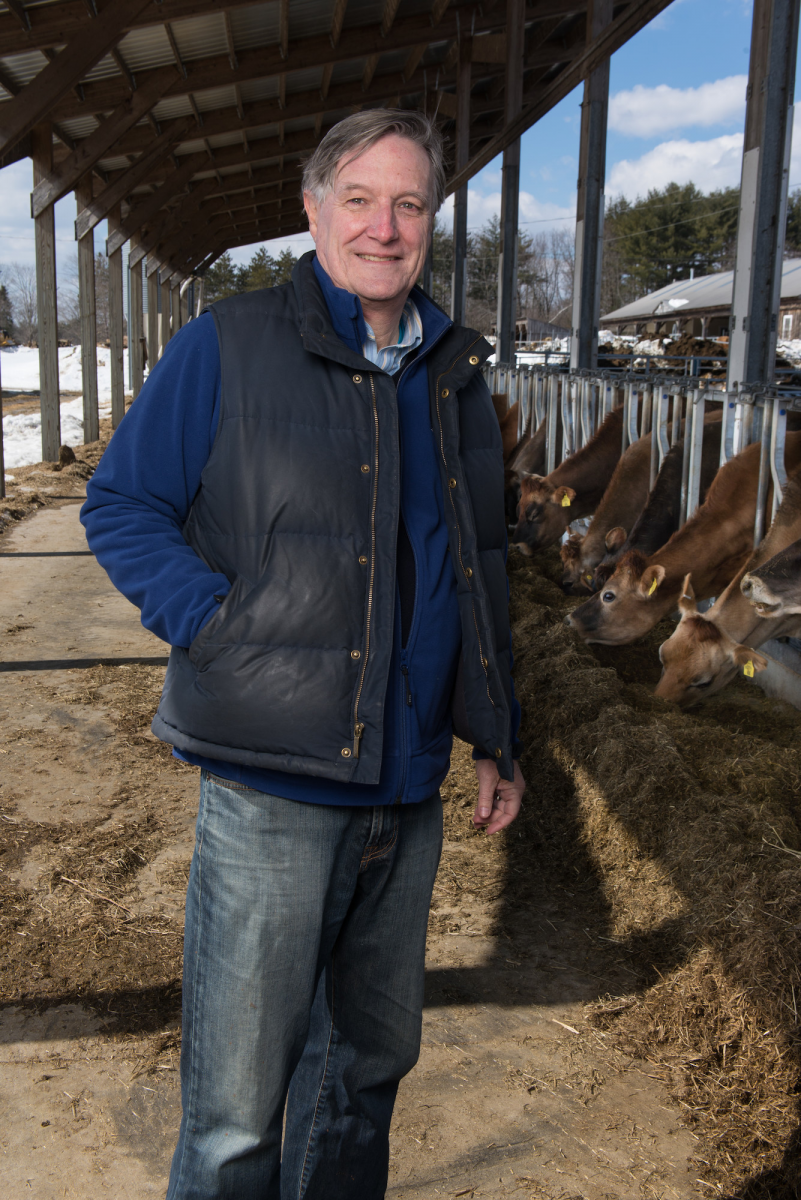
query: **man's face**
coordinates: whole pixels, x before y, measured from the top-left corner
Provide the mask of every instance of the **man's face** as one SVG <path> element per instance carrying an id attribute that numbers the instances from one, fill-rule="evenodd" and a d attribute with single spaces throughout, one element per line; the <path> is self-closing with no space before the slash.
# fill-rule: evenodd
<path id="1" fill-rule="evenodd" d="M 303 193 L 311 231 L 321 264 L 336 286 L 348 290 L 368 302 L 390 301 L 407 296 L 421 271 L 429 244 L 433 215 L 431 167 L 426 152 L 408 139 L 391 133 L 355 158 L 344 158 L 338 166 L 333 190 L 320 205 L 309 192 Z"/>

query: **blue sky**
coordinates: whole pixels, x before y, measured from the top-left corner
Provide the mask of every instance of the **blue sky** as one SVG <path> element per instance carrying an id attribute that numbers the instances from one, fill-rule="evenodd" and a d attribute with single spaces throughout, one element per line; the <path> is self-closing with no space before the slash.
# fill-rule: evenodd
<path id="1" fill-rule="evenodd" d="M 704 191 L 739 183 L 752 10 L 752 0 L 674 0 L 668 8 L 612 58 L 610 81 L 610 120 L 607 155 L 607 195 L 637 196 L 667 183 L 693 181 Z M 520 220 L 529 232 L 569 226 L 574 212 L 582 89 L 577 89 L 522 137 Z M 1 171 L 0 262 L 33 261 L 32 227 L 29 215 L 31 164 L 27 159 Z M 469 185 L 469 226 L 479 228 L 500 205 L 500 158 L 486 167 Z M 73 239 L 74 199 L 69 195 L 56 206 L 58 257 L 65 262 L 76 253 Z M 801 106 L 797 106 L 791 184 L 801 185 Z M 297 253 L 312 244 L 309 234 L 268 244 L 273 253 L 289 243 Z M 236 262 L 248 261 L 256 247 L 246 247 L 232 252 Z M 105 222 L 96 230 L 96 247 L 105 246 Z M 448 200 L 441 216 L 450 224 L 452 203 Z"/>

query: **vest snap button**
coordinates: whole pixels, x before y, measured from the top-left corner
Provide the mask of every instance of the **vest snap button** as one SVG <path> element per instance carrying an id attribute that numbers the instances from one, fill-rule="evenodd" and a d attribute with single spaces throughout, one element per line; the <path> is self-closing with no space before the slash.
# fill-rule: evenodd
<path id="1" fill-rule="evenodd" d="M 341 756 L 344 758 L 349 758 L 351 755 L 351 750 L 348 746 L 341 749 Z"/>
<path id="2" fill-rule="evenodd" d="M 446 388 L 442 390 L 441 394 L 442 398 L 447 398 L 449 395 L 449 389 Z"/>
<path id="3" fill-rule="evenodd" d="M 469 359 L 469 363 L 474 366 L 478 364 L 479 360 L 478 356 L 472 355 Z"/>
<path id="4" fill-rule="evenodd" d="M 466 569 L 465 567 L 465 574 L 467 578 L 471 578 L 473 573 L 471 568 L 467 567 Z"/>
<path id="5" fill-rule="evenodd" d="M 362 381 L 362 376 L 358 374 L 354 374 L 353 377 L 353 382 L 357 384 L 361 383 Z"/>
<path id="6" fill-rule="evenodd" d="M 455 489 L 457 485 L 457 482 L 455 478 L 451 478 L 450 480 L 449 478 L 449 486 L 451 489 Z"/>
<path id="7" fill-rule="evenodd" d="M 360 555 L 358 560 L 360 565 L 366 565 L 368 560 L 366 555 Z"/>
<path id="8" fill-rule="evenodd" d="M 497 759 L 498 758 L 502 757 L 502 751 L 500 747 L 497 747 L 495 751 L 495 755 Z"/>
<path id="9" fill-rule="evenodd" d="M 370 468 L 369 464 L 363 464 L 361 467 L 361 472 L 366 474 L 370 472 Z"/>
<path id="10" fill-rule="evenodd" d="M 481 661 L 484 669 L 486 672 L 488 669 L 488 660 L 486 657 L 482 657 Z"/>
<path id="11" fill-rule="evenodd" d="M 360 650 L 352 650 L 350 653 L 352 659 L 357 660 L 360 658 Z"/>

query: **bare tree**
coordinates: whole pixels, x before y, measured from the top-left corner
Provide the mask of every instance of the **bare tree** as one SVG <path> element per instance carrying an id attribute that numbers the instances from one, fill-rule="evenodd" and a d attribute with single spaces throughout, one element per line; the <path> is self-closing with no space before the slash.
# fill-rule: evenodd
<path id="1" fill-rule="evenodd" d="M 5 268 L 8 293 L 13 307 L 15 328 L 18 335 L 23 344 L 31 345 L 35 342 L 38 326 L 36 278 L 35 268 L 31 265 L 14 261 Z"/>
<path id="2" fill-rule="evenodd" d="M 110 336 L 109 293 L 109 276 L 108 257 L 99 251 L 95 256 L 94 268 L 95 280 L 95 296 L 97 331 L 97 341 L 99 345 L 105 344 Z"/>

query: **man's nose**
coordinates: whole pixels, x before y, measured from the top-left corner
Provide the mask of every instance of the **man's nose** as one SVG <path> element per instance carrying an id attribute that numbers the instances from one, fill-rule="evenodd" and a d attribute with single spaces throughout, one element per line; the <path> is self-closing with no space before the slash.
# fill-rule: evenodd
<path id="1" fill-rule="evenodd" d="M 375 212 L 371 223 L 369 232 L 375 237 L 382 241 L 390 241 L 397 237 L 397 223 L 394 208 L 390 202 L 385 205 L 381 205 Z"/>

